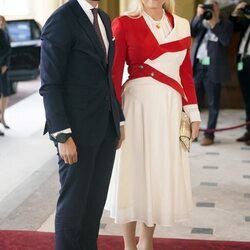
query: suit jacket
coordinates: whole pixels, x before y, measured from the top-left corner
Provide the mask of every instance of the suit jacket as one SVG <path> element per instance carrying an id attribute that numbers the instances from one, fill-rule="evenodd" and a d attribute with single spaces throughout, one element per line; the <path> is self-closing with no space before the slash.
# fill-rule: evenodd
<path id="1" fill-rule="evenodd" d="M 124 120 L 123 114 L 116 98 L 111 78 L 111 71 L 114 53 L 114 42 L 112 38 L 111 26 L 109 17 L 103 11 L 99 10 L 99 14 L 104 24 L 109 42 L 108 64 L 107 66 L 105 55 L 93 26 L 89 19 L 76 0 L 71 0 L 54 12 L 47 21 L 42 31 L 41 60 L 41 77 L 42 85 L 40 89 L 40 93 L 43 97 L 46 116 L 46 121 L 45 132 L 54 133 L 68 128 L 72 128 L 72 135 L 77 145 L 96 145 L 100 143 L 105 134 L 108 123 L 111 109 L 115 130 L 119 138 L 120 133 L 119 123 Z"/>
<path id="2" fill-rule="evenodd" d="M 239 47 L 242 40 L 250 24 L 250 19 L 237 17 L 238 16 L 230 16 L 230 22 L 231 20 L 234 26 L 234 31 L 236 32 L 240 32 L 240 39 L 238 45 L 238 49 L 239 51 Z M 237 59 L 237 63 L 240 59 L 240 56 L 238 54 Z"/>
<path id="3" fill-rule="evenodd" d="M 212 41 L 208 41 L 207 47 L 208 51 L 208 55 L 210 58 L 210 64 L 208 67 L 208 76 L 211 81 L 216 83 L 226 81 L 230 79 L 230 68 L 227 56 L 227 47 L 229 46 L 232 36 L 233 30 L 233 26 L 231 22 L 222 20 L 217 24 L 216 24 L 212 31 L 218 38 L 217 42 Z M 200 45 L 208 29 L 204 27 L 202 23 L 203 19 L 197 16 L 192 19 L 191 24 L 191 34 L 194 39 L 191 54 L 194 69 L 195 68 L 196 62 L 196 56 Z"/>
<path id="4" fill-rule="evenodd" d="M 0 67 L 1 67 L 5 65 L 9 67 L 10 62 L 11 50 L 10 41 L 8 33 L 4 30 L 0 29 Z"/>

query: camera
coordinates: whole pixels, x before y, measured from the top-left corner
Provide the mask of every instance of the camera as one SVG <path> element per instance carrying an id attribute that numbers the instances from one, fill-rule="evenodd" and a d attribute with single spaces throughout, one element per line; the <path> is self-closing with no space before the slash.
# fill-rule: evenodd
<path id="1" fill-rule="evenodd" d="M 202 18 L 206 20 L 211 20 L 213 16 L 213 4 L 204 4 L 201 6 L 204 10 L 204 14 L 203 12 Z"/>
<path id="2" fill-rule="evenodd" d="M 240 9 L 242 13 L 243 14 L 247 16 L 249 16 L 250 14 L 250 4 L 247 4 L 244 8 Z"/>

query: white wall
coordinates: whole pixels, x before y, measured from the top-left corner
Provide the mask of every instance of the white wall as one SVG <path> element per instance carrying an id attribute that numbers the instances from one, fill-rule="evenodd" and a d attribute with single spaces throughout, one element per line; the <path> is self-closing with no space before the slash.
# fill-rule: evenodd
<path id="1" fill-rule="evenodd" d="M 132 5 L 135 0 L 120 0 L 120 12 L 121 14 L 124 13 L 124 12 L 129 10 L 131 5 Z"/>
<path id="2" fill-rule="evenodd" d="M 7 20 L 13 19 L 32 18 L 36 19 L 42 26 L 51 13 L 62 4 L 68 0 L 0 0 L 0 15 L 4 15 L 5 16 Z"/>

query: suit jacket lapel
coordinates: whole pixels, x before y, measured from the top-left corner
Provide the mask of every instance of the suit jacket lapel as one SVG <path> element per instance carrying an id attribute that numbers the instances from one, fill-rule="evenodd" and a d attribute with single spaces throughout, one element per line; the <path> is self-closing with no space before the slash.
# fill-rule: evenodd
<path id="1" fill-rule="evenodd" d="M 109 44 L 108 57 L 108 61 L 110 64 L 113 54 L 113 50 L 114 50 L 113 46 L 113 42 L 112 39 L 113 39 L 110 23 L 106 16 L 102 10 L 99 10 L 99 14 L 101 18 L 105 28 Z"/>
<path id="2" fill-rule="evenodd" d="M 112 40 L 112 36 L 110 24 L 108 20 L 107 19 L 107 18 L 102 10 L 99 10 L 98 12 L 100 16 L 105 27 L 106 32 L 109 42 L 113 41 Z"/>
<path id="3" fill-rule="evenodd" d="M 78 2 L 76 0 L 72 0 L 72 9 L 77 18 L 78 22 L 79 22 L 83 29 L 83 30 L 92 42 L 93 45 L 100 56 L 102 59 L 104 65 L 105 63 L 105 57 L 104 52 L 102 48 L 99 40 L 93 25 L 86 14 L 82 9 Z"/>

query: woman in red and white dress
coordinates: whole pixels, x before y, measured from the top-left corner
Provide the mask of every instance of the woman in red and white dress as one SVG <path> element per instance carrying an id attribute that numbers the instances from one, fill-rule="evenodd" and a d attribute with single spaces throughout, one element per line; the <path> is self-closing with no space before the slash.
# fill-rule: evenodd
<path id="1" fill-rule="evenodd" d="M 176 222 L 186 219 L 192 207 L 192 198 L 188 157 L 188 153 L 181 145 L 179 139 L 179 132 L 182 108 L 187 113 L 191 120 L 192 138 L 197 138 L 199 129 L 200 118 L 192 75 L 192 70 L 190 58 L 190 48 L 191 42 L 189 22 L 182 18 L 173 14 L 174 8 L 174 0 L 137 0 L 138 2 L 135 10 L 114 20 L 113 25 L 113 30 L 116 46 L 116 52 L 113 70 L 113 79 L 117 96 L 121 100 L 125 116 L 125 139 L 120 150 L 120 154 L 114 167 L 107 203 L 107 207 L 116 223 L 123 224 L 124 241 L 126 250 L 153 250 L 153 236 L 155 225 L 169 226 Z M 140 239 L 136 247 L 135 235 L 136 222 L 142 222 Z M 125 61 L 128 66 L 129 78 L 122 87 L 122 80 Z"/>

